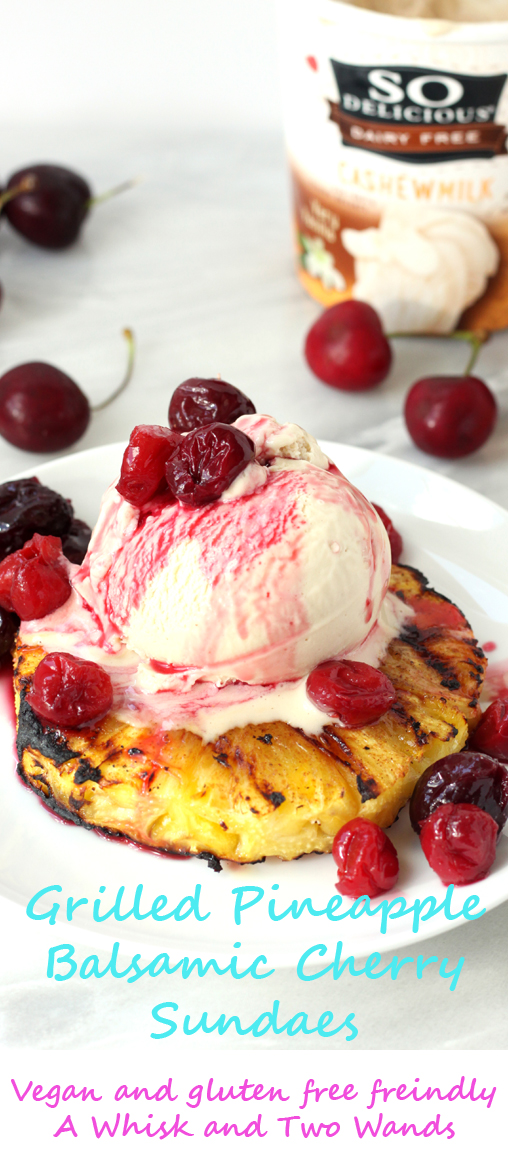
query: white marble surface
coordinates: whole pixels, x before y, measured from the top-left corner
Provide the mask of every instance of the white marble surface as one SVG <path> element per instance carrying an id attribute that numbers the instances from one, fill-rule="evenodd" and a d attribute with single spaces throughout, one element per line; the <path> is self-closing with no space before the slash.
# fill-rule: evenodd
<path id="1" fill-rule="evenodd" d="M 144 176 L 138 188 L 94 210 L 76 246 L 60 254 L 30 247 L 4 223 L 0 232 L 0 277 L 6 294 L 0 315 L 0 372 L 29 359 L 49 360 L 69 373 L 95 403 L 101 401 L 122 375 L 125 354 L 119 332 L 126 325 L 133 326 L 138 342 L 137 367 L 130 389 L 111 407 L 96 416 L 74 451 L 127 437 L 134 422 L 164 420 L 173 388 L 187 376 L 220 374 L 250 394 L 259 410 L 299 422 L 317 436 L 360 445 L 432 467 L 508 506 L 508 333 L 497 334 L 482 351 L 475 370 L 491 385 L 500 403 L 500 416 L 494 436 L 480 451 L 460 462 L 437 461 L 419 452 L 408 437 L 401 414 L 404 395 L 415 378 L 434 372 L 462 372 L 469 353 L 460 343 L 424 339 L 398 340 L 392 370 L 384 385 L 366 394 L 343 394 L 318 382 L 307 368 L 301 350 L 306 331 L 321 309 L 305 295 L 294 275 L 283 140 L 275 134 L 123 132 L 107 130 L 83 129 L 77 137 L 70 129 L 44 127 L 30 133 L 4 131 L 4 167 L 10 172 L 31 154 L 53 156 L 81 169 L 98 192 L 130 176 Z M 49 457 L 21 452 L 2 441 L 0 448 L 0 479 Z"/>
<path id="2" fill-rule="evenodd" d="M 96 210 L 75 249 L 56 255 L 31 248 L 3 225 L 0 235 L 0 277 L 6 294 L 0 315 L 0 372 L 34 358 L 51 361 L 74 376 L 94 403 L 100 401 L 120 377 L 125 357 L 119 331 L 127 324 L 134 328 L 138 345 L 136 372 L 129 389 L 114 405 L 96 416 L 76 450 L 126 438 L 134 422 L 164 422 L 172 389 L 187 376 L 220 374 L 250 394 L 259 410 L 300 423 L 316 435 L 372 448 L 436 468 L 508 506 L 508 334 L 496 336 L 482 352 L 477 370 L 495 390 L 500 406 L 499 424 L 489 444 L 468 460 L 451 464 L 426 458 L 410 443 L 400 414 L 404 395 L 412 380 L 434 371 L 462 371 L 466 350 L 440 341 L 407 340 L 397 343 L 393 371 L 380 389 L 363 395 L 346 395 L 325 387 L 312 377 L 300 353 L 304 335 L 319 310 L 303 293 L 293 273 L 286 173 L 281 137 L 267 133 L 175 133 L 122 128 L 115 131 L 40 128 L 4 131 L 2 165 L 7 173 L 31 157 L 55 159 L 81 169 L 99 191 L 129 176 L 142 174 L 145 180 L 136 189 Z M 396 983 L 315 983 L 303 988 L 292 971 L 278 972 L 271 980 L 270 995 L 282 997 L 291 989 L 293 1000 L 312 1014 L 351 998 L 362 1029 L 354 1048 L 505 1048 L 508 1022 L 505 950 L 508 909 L 506 904 L 475 923 L 440 938 L 437 953 L 467 957 L 464 971 L 453 995 L 444 982 L 417 983 L 409 975 Z M 86 994 L 72 982 L 61 987 L 44 980 L 45 940 L 35 941 L 20 908 L 4 906 L 4 934 L 10 941 L 0 954 L 4 1044 L 36 1047 L 109 1047 L 148 1044 L 146 1017 L 155 1000 L 152 988 L 87 983 Z M 265 993 L 245 983 L 220 987 L 221 1011 L 266 1009 Z M 0 440 L 0 480 L 48 457 L 27 455 Z M 210 990 L 188 980 L 184 1002 L 195 1013 L 209 1002 Z M 210 1037 L 206 1044 L 227 1047 L 242 1044 L 229 1033 L 222 1039 Z M 284 1046 L 288 1039 L 257 1039 L 257 1046 Z M 314 1040 L 297 1037 L 291 1046 L 314 1046 Z M 413 949 L 428 956 L 436 952 L 431 943 Z"/>

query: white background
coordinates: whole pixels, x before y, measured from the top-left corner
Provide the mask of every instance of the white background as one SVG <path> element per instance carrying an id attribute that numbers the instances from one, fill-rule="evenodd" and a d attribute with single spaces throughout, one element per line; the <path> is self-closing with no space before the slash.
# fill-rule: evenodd
<path id="1" fill-rule="evenodd" d="M 276 57 L 274 0 L 241 3 L 237 0 L 85 0 L 22 0 L 16 5 L 3 4 L 0 46 L 0 70 L 3 94 L 0 111 L 0 124 L 53 121 L 139 124 L 152 127 L 245 128 L 279 127 L 280 119 Z"/>

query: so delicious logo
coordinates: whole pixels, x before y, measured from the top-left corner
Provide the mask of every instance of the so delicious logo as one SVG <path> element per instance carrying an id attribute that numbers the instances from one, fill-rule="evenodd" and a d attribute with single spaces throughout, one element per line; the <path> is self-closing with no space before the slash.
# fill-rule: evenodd
<path id="1" fill-rule="evenodd" d="M 350 65 L 331 59 L 341 103 L 330 101 L 330 119 L 337 123 L 345 145 L 357 147 L 416 163 L 444 161 L 460 158 L 491 158 L 506 151 L 506 131 L 504 125 L 494 122 L 501 94 L 508 74 L 485 76 L 440 73 L 436 70 L 401 66 L 374 67 Z"/>

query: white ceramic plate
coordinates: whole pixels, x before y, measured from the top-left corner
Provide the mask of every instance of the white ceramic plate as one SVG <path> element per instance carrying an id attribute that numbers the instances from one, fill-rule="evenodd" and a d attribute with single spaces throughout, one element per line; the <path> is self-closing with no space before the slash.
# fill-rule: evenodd
<path id="1" fill-rule="evenodd" d="M 416 942 L 408 917 L 391 921 L 386 935 L 380 935 L 377 918 L 332 923 L 325 917 L 288 917 L 275 924 L 267 915 L 268 900 L 275 896 L 277 911 L 310 897 L 315 909 L 323 909 L 334 894 L 335 870 L 331 856 L 310 856 L 287 864 L 274 859 L 261 866 L 226 864 L 220 874 L 210 871 L 202 860 L 174 861 L 57 821 L 15 776 L 11 724 L 6 701 L 0 713 L 0 743 L 4 776 L 0 809 L 0 896 L 24 906 L 37 889 L 57 883 L 64 888 L 60 899 L 87 897 L 91 903 L 104 885 L 103 908 L 109 908 L 119 887 L 125 886 L 127 907 L 138 884 L 143 884 L 143 909 L 147 909 L 158 894 L 166 894 L 172 907 L 200 882 L 202 907 L 212 913 L 204 923 L 189 919 L 156 924 L 153 920 L 93 923 L 88 907 L 80 907 L 73 918 L 79 933 L 97 943 L 118 938 L 124 947 L 174 954 L 231 956 L 233 943 L 242 942 L 241 958 L 264 952 L 275 965 L 291 965 L 312 942 L 328 946 L 327 962 L 332 960 L 338 938 L 344 941 L 344 953 L 359 956 Z M 468 617 L 480 643 L 493 640 L 497 646 L 492 662 L 508 659 L 508 513 L 485 498 L 431 471 L 357 448 L 326 443 L 322 447 L 370 499 L 381 504 L 394 519 L 405 540 L 403 560 L 424 572 L 433 586 L 456 602 Z M 76 514 L 93 523 L 103 490 L 118 472 L 124 444 L 116 444 L 65 457 L 27 471 L 74 501 Z M 401 867 L 398 885 L 389 897 L 402 893 L 409 904 L 433 894 L 441 902 L 445 889 L 429 868 L 404 812 L 389 833 L 398 850 Z M 456 891 L 454 908 L 460 907 L 466 894 L 477 893 L 488 910 L 508 898 L 508 839 L 502 835 L 493 871 L 484 882 Z M 243 885 L 265 888 L 264 898 L 243 916 L 241 928 L 233 920 L 234 888 Z M 441 914 L 421 926 L 418 941 L 451 928 Z M 72 932 L 66 927 L 55 942 Z"/>

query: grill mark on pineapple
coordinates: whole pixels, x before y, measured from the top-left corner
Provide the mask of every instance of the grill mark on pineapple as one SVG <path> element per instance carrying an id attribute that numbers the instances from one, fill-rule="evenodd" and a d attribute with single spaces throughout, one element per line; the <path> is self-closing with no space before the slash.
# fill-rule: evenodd
<path id="1" fill-rule="evenodd" d="M 479 685 L 481 685 L 483 681 L 483 665 L 476 663 L 473 660 L 469 659 L 465 663 L 473 668 L 469 673 L 471 678 Z"/>
<path id="2" fill-rule="evenodd" d="M 221 735 L 217 740 L 214 745 L 213 750 L 219 754 L 224 753 L 226 754 L 231 748 L 231 744 L 229 738 L 225 735 Z"/>
<path id="3" fill-rule="evenodd" d="M 379 793 L 379 789 L 375 780 L 371 777 L 364 779 L 358 774 L 356 777 L 356 783 L 361 799 L 362 804 L 371 799 L 378 797 Z"/>
<path id="4" fill-rule="evenodd" d="M 234 750 L 234 757 L 239 767 L 247 771 L 250 776 L 255 769 L 254 766 L 244 755 L 242 749 L 237 745 Z"/>
<path id="5" fill-rule="evenodd" d="M 485 660 L 485 664 L 488 660 L 483 650 L 479 645 L 478 640 L 473 636 L 469 637 L 464 637 L 462 641 L 467 645 L 471 647 L 478 658 Z"/>
<path id="6" fill-rule="evenodd" d="M 32 776 L 25 770 L 22 761 L 17 766 L 17 772 L 23 781 L 52 812 L 66 821 L 71 822 L 79 826 L 89 826 L 79 816 L 68 809 L 55 798 L 51 792 L 46 795 L 42 789 L 34 785 Z"/>
<path id="7" fill-rule="evenodd" d="M 363 763 L 356 759 L 351 749 L 340 736 L 333 727 L 326 727 L 322 736 L 315 737 L 307 736 L 308 740 L 321 750 L 325 750 L 330 756 L 353 772 L 356 778 L 356 784 L 361 797 L 362 803 L 379 796 L 380 792 L 379 784 L 372 776 L 367 774 Z M 328 740 L 332 741 L 337 744 L 342 754 L 347 754 L 347 760 L 336 753 L 330 746 Z"/>
<path id="8" fill-rule="evenodd" d="M 422 574 L 419 570 L 407 564 L 402 565 L 394 565 L 392 569 L 392 577 L 398 575 L 401 571 L 403 576 L 407 571 L 414 578 L 419 586 L 420 593 L 423 593 L 428 587 L 428 580 L 426 576 Z M 396 592 L 403 599 L 405 593 L 402 589 Z M 415 593 L 413 589 L 410 588 L 411 594 Z"/>
<path id="9" fill-rule="evenodd" d="M 418 746 L 424 746 L 428 743 L 429 733 L 423 729 L 421 723 L 408 713 L 399 698 L 390 711 L 394 713 L 406 729 L 411 728 L 414 734 Z"/>
<path id="10" fill-rule="evenodd" d="M 335 744 L 340 748 L 342 752 L 348 756 L 351 756 L 351 750 L 342 738 L 338 734 L 336 729 L 332 726 L 326 726 L 324 730 L 323 734 L 332 739 Z M 349 762 L 345 765 L 350 765 Z"/>
<path id="11" fill-rule="evenodd" d="M 337 729 L 331 726 L 326 726 L 321 735 L 306 734 L 303 730 L 299 732 L 307 742 L 343 765 L 351 769 L 355 769 L 351 760 L 353 756 L 351 749 L 337 733 Z"/>
<path id="12" fill-rule="evenodd" d="M 282 792 L 278 791 L 270 790 L 269 784 L 265 784 L 265 787 L 259 786 L 259 790 L 262 796 L 276 809 L 286 801 L 286 797 Z M 253 813 L 258 813 L 257 811 Z"/>
<path id="13" fill-rule="evenodd" d="M 115 839 L 135 841 L 125 834 L 97 824 L 89 823 L 85 818 L 61 803 L 51 792 L 47 795 L 42 790 L 32 784 L 32 776 L 26 771 L 22 763 L 18 763 L 17 772 L 25 784 L 33 791 L 43 804 L 49 808 L 55 815 L 65 821 L 90 831 L 95 831 L 100 834 Z M 166 853 L 169 848 L 161 848 Z"/>
<path id="14" fill-rule="evenodd" d="M 400 637 L 400 642 L 404 643 L 409 646 L 419 654 L 427 665 L 441 676 L 440 685 L 451 691 L 459 690 L 461 685 L 459 680 L 450 668 L 443 660 L 432 653 L 428 648 L 426 644 L 430 639 L 426 640 L 424 634 L 414 625 L 410 624 L 403 628 Z"/>
<path id="15" fill-rule="evenodd" d="M 339 736 L 335 737 L 332 729 L 326 728 L 321 736 L 305 735 L 306 741 L 320 751 L 330 756 L 333 760 L 350 769 L 355 770 L 354 764 L 352 762 L 352 753 L 350 749 Z M 332 744 L 336 742 L 339 746 L 339 752 Z M 347 754 L 348 757 L 343 757 Z"/>
<path id="16" fill-rule="evenodd" d="M 74 775 L 73 781 L 75 785 L 80 785 L 88 781 L 96 782 L 100 782 L 103 775 L 99 766 L 94 766 L 85 759 L 82 759 L 79 766 Z"/>
<path id="17" fill-rule="evenodd" d="M 422 730 L 421 723 L 417 720 L 411 717 L 410 718 L 410 722 L 416 737 L 417 742 L 419 746 L 425 746 L 428 742 L 428 736 L 426 732 Z"/>
<path id="18" fill-rule="evenodd" d="M 266 796 L 275 808 L 276 809 L 286 801 L 286 797 L 280 792 L 274 791 L 266 795 Z"/>
<path id="19" fill-rule="evenodd" d="M 62 734 L 56 729 L 43 725 L 32 709 L 26 697 L 26 687 L 22 687 L 20 694 L 20 701 L 18 719 L 18 728 L 16 744 L 19 759 L 21 760 L 25 749 L 30 748 L 34 751 L 38 751 L 47 758 L 51 759 L 58 764 L 62 764 L 73 758 L 79 757 L 79 752 L 73 751 Z"/>
<path id="20" fill-rule="evenodd" d="M 143 772 L 144 777 L 142 783 L 142 792 L 144 793 L 149 792 L 151 788 L 157 775 L 159 770 L 159 766 L 153 766 L 149 772 Z"/>

